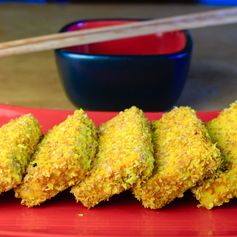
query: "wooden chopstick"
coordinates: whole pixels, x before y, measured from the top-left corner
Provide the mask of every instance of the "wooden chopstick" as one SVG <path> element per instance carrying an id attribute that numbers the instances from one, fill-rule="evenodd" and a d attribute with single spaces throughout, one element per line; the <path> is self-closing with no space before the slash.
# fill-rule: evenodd
<path id="1" fill-rule="evenodd" d="M 35 37 L 0 43 L 0 57 L 28 53 L 36 52 L 61 48 L 72 46 L 99 42 L 118 39 L 145 35 L 155 33 L 161 33 L 184 29 L 192 29 L 204 27 L 222 25 L 226 24 L 237 23 L 237 7 L 209 11 L 166 18 L 144 21 L 128 23 L 114 26 L 110 26 L 93 29 L 59 33 L 37 37 Z"/>

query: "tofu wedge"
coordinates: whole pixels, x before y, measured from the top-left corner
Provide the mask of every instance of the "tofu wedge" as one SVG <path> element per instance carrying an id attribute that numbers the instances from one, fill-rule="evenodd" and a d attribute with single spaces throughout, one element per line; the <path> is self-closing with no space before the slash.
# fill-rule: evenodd
<path id="1" fill-rule="evenodd" d="M 223 156 L 223 165 L 219 171 L 211 178 L 206 180 L 193 189 L 192 190 L 196 198 L 200 202 L 200 206 L 210 209 L 216 206 L 220 206 L 224 203 L 229 202 L 231 198 L 237 197 L 237 102 L 231 104 L 230 107 L 221 112 L 218 117 L 209 122 L 207 126 L 209 133 L 214 142 L 216 142 L 218 148 L 220 149 Z"/>
<path id="2" fill-rule="evenodd" d="M 208 176 L 212 175 L 220 165 L 220 153 L 215 144 L 212 143 L 205 126 L 197 117 L 195 111 L 188 107 L 178 107 L 180 108 L 175 108 L 171 111 L 164 114 L 160 120 L 153 122 L 152 126 L 153 132 L 153 137 L 155 160 L 155 167 L 152 176 L 144 183 L 133 188 L 133 192 L 136 198 L 141 201 L 144 207 L 154 209 L 158 209 L 163 207 L 178 197 L 182 197 L 185 191 L 194 186 L 198 182 Z"/>
<path id="3" fill-rule="evenodd" d="M 12 120 L 0 128 L 0 193 L 5 192 L 15 187 L 20 184 L 26 172 L 26 169 L 31 159 L 31 157 L 42 135 L 41 128 L 37 120 L 30 114 L 28 114 Z"/>
<path id="4" fill-rule="evenodd" d="M 152 173 L 154 160 L 151 133 L 150 128 L 150 124 L 144 116 L 142 111 L 135 107 L 131 107 L 99 127 L 99 150 L 92 168 L 88 176 L 80 183 L 74 186 L 71 191 L 74 195 L 77 201 L 81 202 L 85 207 L 89 208 L 93 207 L 102 201 L 107 200 L 114 195 L 129 189 L 137 183 L 144 182 Z"/>
<path id="5" fill-rule="evenodd" d="M 26 175 L 21 185 L 18 186 L 15 190 L 15 196 L 22 199 L 21 203 L 29 207 L 41 204 L 43 202 L 53 197 L 60 192 L 75 184 L 83 179 L 91 166 L 91 163 L 96 153 L 97 145 L 97 131 L 95 125 L 86 115 L 83 110 L 76 110 L 73 115 L 69 116 L 66 120 L 51 129 L 45 136 L 38 146 L 31 162 L 28 167 Z"/>

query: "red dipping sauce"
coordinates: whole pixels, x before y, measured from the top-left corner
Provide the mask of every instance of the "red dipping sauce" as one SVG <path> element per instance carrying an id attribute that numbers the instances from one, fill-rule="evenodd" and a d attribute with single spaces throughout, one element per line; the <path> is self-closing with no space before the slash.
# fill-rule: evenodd
<path id="1" fill-rule="evenodd" d="M 89 44 L 85 45 L 66 48 L 66 50 L 71 52 L 83 54 L 108 55 L 160 55 L 173 54 L 183 50 L 186 44 L 186 39 L 184 31 L 174 31 L 176 32 L 161 33 L 153 34 L 144 36 L 134 37 L 123 39 L 109 41 L 98 43 Z M 123 24 L 130 23 L 136 21 L 122 20 L 93 20 L 91 21 L 81 21 L 67 27 L 66 31 L 71 31 L 89 29 L 102 27 Z"/>

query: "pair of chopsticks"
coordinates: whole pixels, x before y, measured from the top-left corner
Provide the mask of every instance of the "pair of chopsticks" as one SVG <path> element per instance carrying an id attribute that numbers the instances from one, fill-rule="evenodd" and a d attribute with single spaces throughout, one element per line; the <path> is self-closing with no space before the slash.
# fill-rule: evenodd
<path id="1" fill-rule="evenodd" d="M 166 18 L 136 22 L 120 25 L 104 27 L 94 29 L 74 31 L 72 32 L 59 33 L 37 37 L 35 37 L 0 43 L 0 57 L 28 53 L 36 52 L 61 48 L 105 41 L 144 35 L 155 33 L 161 33 L 184 29 L 191 29 L 235 23 L 237 23 L 237 6 L 232 8 L 229 8 L 198 13 L 183 15 Z"/>

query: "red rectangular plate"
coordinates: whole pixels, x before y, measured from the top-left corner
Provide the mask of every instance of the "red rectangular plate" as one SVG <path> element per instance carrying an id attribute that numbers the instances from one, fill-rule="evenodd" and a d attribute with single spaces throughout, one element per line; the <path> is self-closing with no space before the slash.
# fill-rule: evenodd
<path id="1" fill-rule="evenodd" d="M 113 197 L 109 202 L 105 202 L 90 210 L 83 207 L 80 203 L 76 203 L 72 195 L 65 191 L 51 200 L 46 202 L 39 207 L 29 208 L 20 205 L 20 200 L 14 198 L 13 192 L 9 192 L 1 195 L 0 200 L 0 236 L 32 236 L 36 237 L 55 236 L 63 237 L 68 236 L 82 236 L 86 237 L 93 236 L 127 236 L 131 237 L 146 236 L 237 236 L 237 221 L 236 217 L 237 209 L 237 202 L 234 200 L 222 207 L 216 208 L 210 211 L 202 208 L 197 208 L 197 203 L 190 193 L 186 193 L 184 198 L 176 200 L 166 207 L 160 210 L 151 210 L 143 208 L 139 202 L 128 192 Z M 31 113 L 37 117 L 42 125 L 45 132 L 54 125 L 65 119 L 72 111 L 51 110 L 14 107 L 6 105 L 0 105 L 0 124 L 6 123 L 10 119 L 26 113 Z M 116 114 L 112 112 L 88 112 L 89 116 L 94 120 L 97 125 L 108 120 Z M 218 112 L 201 112 L 197 115 L 205 122 L 217 116 Z M 145 113 L 150 120 L 159 119 L 163 113 Z"/>

